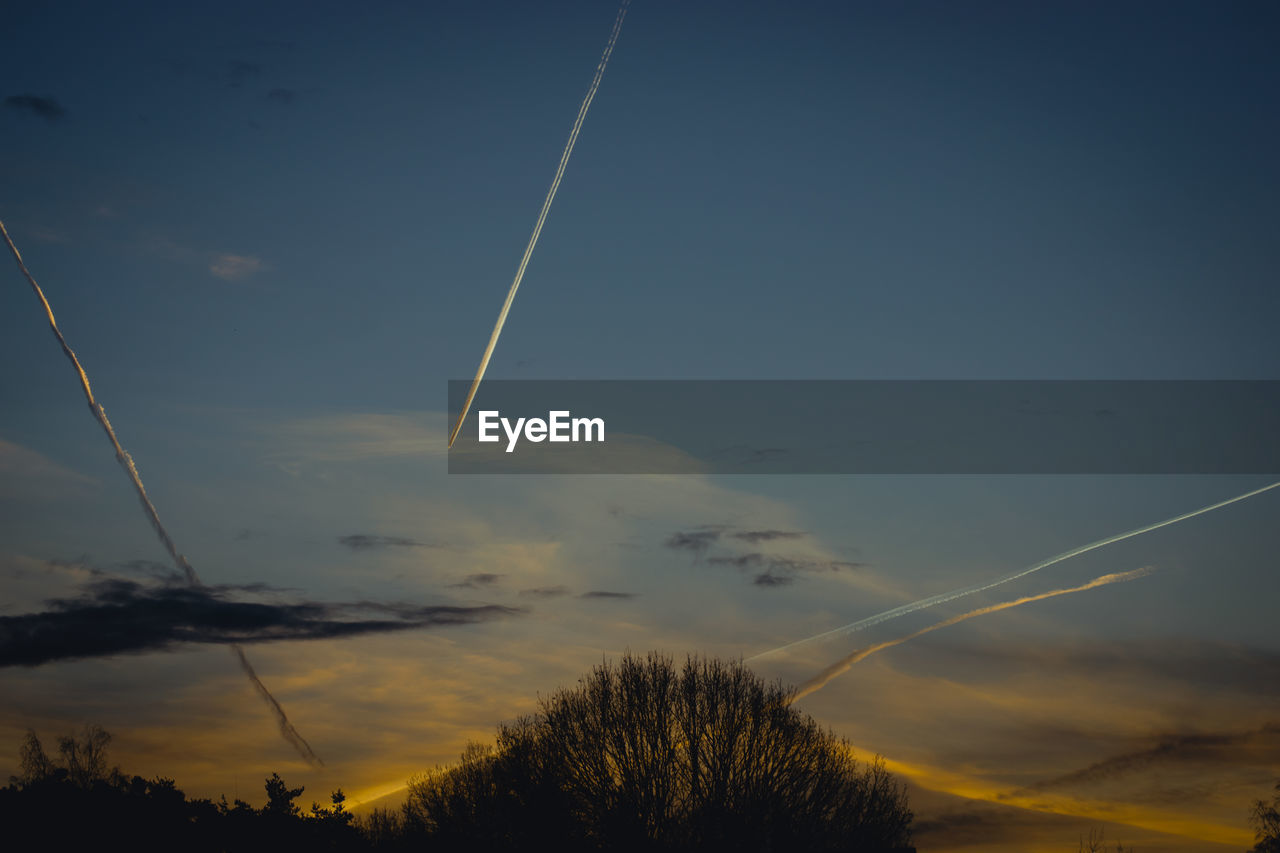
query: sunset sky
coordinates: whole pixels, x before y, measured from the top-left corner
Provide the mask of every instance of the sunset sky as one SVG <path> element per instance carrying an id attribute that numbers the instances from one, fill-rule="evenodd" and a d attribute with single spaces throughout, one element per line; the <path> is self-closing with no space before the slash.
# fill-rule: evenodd
<path id="1" fill-rule="evenodd" d="M 172 776 L 189 795 L 263 800 L 262 779 L 274 771 L 321 803 L 337 786 L 362 803 L 391 792 L 624 650 L 745 658 L 929 595 L 1001 576 L 1072 548 L 1265 486 L 1280 476 L 473 476 L 447 474 L 447 381 L 472 377 L 618 8 L 611 2 L 520 3 L 98 4 L 28 4 L 6 11 L 0 34 L 0 217 L 44 291 L 174 540 L 208 586 L 195 591 L 177 579 L 18 266 L 0 257 L 0 775 L 16 773 L 19 741 L 29 727 L 47 741 L 92 722 L 112 732 L 111 758 L 129 773 Z M 634 0 L 487 375 L 502 379 L 1280 379 L 1280 110 L 1280 11 L 1271 3 L 694 3 Z M 920 851 L 1071 851 L 1092 826 L 1145 852 L 1240 851 L 1252 844 L 1248 808 L 1280 779 L 1279 488 L 928 611 L 749 662 L 760 675 L 799 686 L 849 653 L 974 609 L 1149 566 L 1148 576 L 991 613 L 880 651 L 798 704 L 908 782 Z M 254 667 L 326 766 L 314 770 L 287 744 L 215 628 L 235 622 Z M 104 635 L 101 617 L 132 614 Z"/>

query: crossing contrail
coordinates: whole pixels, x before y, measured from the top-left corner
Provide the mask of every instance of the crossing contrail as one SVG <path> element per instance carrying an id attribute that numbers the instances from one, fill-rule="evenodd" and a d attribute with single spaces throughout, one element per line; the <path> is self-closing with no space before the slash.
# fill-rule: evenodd
<path id="1" fill-rule="evenodd" d="M 535 248 L 550 208 L 553 202 L 585 117 L 597 91 L 621 28 L 630 0 L 622 0 L 612 30 L 590 86 L 582 102 L 561 157 L 553 180 L 503 305 L 456 423 L 451 432 L 447 446 L 451 448 L 463 424 L 479 385 L 483 378 L 531 256 Z"/>
<path id="2" fill-rule="evenodd" d="M 158 537 L 176 566 L 183 571 L 189 585 L 198 587 L 203 585 L 191 564 L 177 549 L 172 539 L 160 520 L 156 509 L 149 497 L 131 457 L 121 445 L 103 407 L 95 399 L 86 373 L 58 327 L 50 305 L 42 290 L 25 265 L 20 253 L 1 221 L 0 232 L 24 275 L 43 306 L 50 326 L 64 353 L 75 368 L 91 412 L 102 427 L 113 447 L 118 462 L 129 478 L 139 498 L 145 514 Z M 311 766 L 323 766 L 323 762 L 292 725 L 282 707 L 258 677 L 239 645 L 233 644 L 230 649 L 238 658 L 241 666 L 255 688 L 274 710 L 282 735 Z"/>
<path id="3" fill-rule="evenodd" d="M 828 667 L 800 687 L 796 693 L 789 698 L 788 705 L 821 689 L 832 680 L 850 669 L 852 665 L 879 651 L 901 644 L 927 633 L 965 621 L 969 619 L 1053 597 L 1084 591 L 1109 584 L 1128 581 L 1143 577 L 1153 572 L 1149 566 L 1132 571 L 1105 575 L 1076 587 L 1045 592 L 987 606 L 963 613 L 899 638 L 879 643 L 856 651 Z"/>
<path id="4" fill-rule="evenodd" d="M 1057 555 L 1031 566 L 990 581 L 929 597 L 885 611 L 879 614 L 759 653 L 744 659 L 746 663 L 810 643 L 843 634 L 857 632 L 901 616 L 999 586 L 1093 550 L 1172 525 L 1250 498 L 1280 486 L 1280 481 L 1180 515 L 1102 539 Z"/>

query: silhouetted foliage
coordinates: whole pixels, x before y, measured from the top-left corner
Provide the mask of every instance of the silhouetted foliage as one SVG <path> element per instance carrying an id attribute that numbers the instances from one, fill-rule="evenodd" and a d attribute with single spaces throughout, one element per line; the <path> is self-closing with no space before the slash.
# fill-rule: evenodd
<path id="1" fill-rule="evenodd" d="M 340 790 L 333 793 L 333 808 L 321 808 L 316 804 L 305 817 L 295 802 L 304 789 L 290 789 L 275 773 L 266 782 L 267 804 L 259 811 L 239 799 L 229 806 L 224 796 L 218 804 L 206 799 L 188 800 L 172 778 L 127 776 L 117 768 L 107 771 L 106 750 L 111 735 L 92 725 L 79 737 L 71 735 L 58 738 L 58 758 L 49 758 L 35 732 L 28 732 L 19 750 L 21 776 L 11 777 L 9 786 L 0 790 L 0 817 L 11 832 L 40 838 L 42 849 L 99 849 L 107 838 L 136 851 L 273 851 L 298 849 L 323 850 L 360 850 L 368 847 L 344 806 L 345 797 Z"/>
<path id="2" fill-rule="evenodd" d="M 313 802 L 307 812 L 295 805 L 305 788 L 291 788 L 276 774 L 265 780 L 266 803 L 260 810 L 241 800 L 188 799 L 172 778 L 128 776 L 106 764 L 110 735 L 95 725 L 58 740 L 58 755 L 49 757 L 35 732 L 29 731 L 19 747 L 20 771 L 0 793 L 0 816 L 11 838 L 38 838 L 40 849 L 97 849 L 108 843 L 135 851 L 279 853 L 284 850 L 379 851 L 540 849 L 550 845 L 559 850 L 777 850 L 908 851 L 911 816 L 903 791 L 877 760 L 858 765 L 845 741 L 819 729 L 810 718 L 790 708 L 783 688 L 763 684 L 739 664 L 690 659 L 678 673 L 669 659 L 651 655 L 645 661 L 627 655 L 619 664 L 598 667 L 573 690 L 562 690 L 541 702 L 542 712 L 501 727 L 494 745 L 469 744 L 458 765 L 411 779 L 409 801 L 399 810 L 376 809 L 358 818 L 348 811 L 343 790 L 333 791 L 328 808 Z M 1255 801 L 1250 821 L 1258 835 L 1251 853 L 1280 853 L 1280 785 L 1271 802 Z M 1097 829 L 1079 843 L 1080 853 L 1106 853 L 1108 847 Z M 1118 844 L 1113 853 L 1134 853 Z"/>
<path id="3" fill-rule="evenodd" d="M 1256 833 L 1256 844 L 1252 849 L 1252 853 L 1280 853 L 1280 781 L 1275 788 L 1276 793 L 1270 805 L 1263 800 L 1259 800 L 1255 802 L 1250 821 Z"/>
<path id="4" fill-rule="evenodd" d="M 408 836 L 423 835 L 444 846 L 469 842 L 492 848 L 524 848 L 551 837 L 571 849 L 689 849 L 882 851 L 902 849 L 909 843 L 911 815 L 904 793 L 878 759 L 864 766 L 855 761 L 847 742 L 832 735 L 788 703 L 789 695 L 780 685 L 766 685 L 742 665 L 690 658 L 680 670 L 667 658 L 651 654 L 645 661 L 627 654 L 617 665 L 601 664 L 574 689 L 562 690 L 542 701 L 540 713 L 500 728 L 495 746 L 469 745 L 459 765 L 412 779 L 401 832 Z"/>

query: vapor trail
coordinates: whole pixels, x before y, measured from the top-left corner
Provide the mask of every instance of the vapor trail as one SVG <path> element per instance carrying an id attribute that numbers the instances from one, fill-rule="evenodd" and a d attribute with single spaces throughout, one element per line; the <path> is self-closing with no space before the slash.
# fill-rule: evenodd
<path id="1" fill-rule="evenodd" d="M 323 766 L 323 762 L 314 752 L 310 746 L 290 722 L 283 708 L 260 679 L 238 643 L 231 646 L 232 651 L 237 657 L 242 668 L 259 694 L 271 707 L 277 719 L 281 735 L 292 745 L 299 754 L 313 766 Z"/>
<path id="2" fill-rule="evenodd" d="M 1055 590 L 982 607 L 950 618 L 902 637 L 882 642 L 856 651 L 828 667 L 816 676 L 803 684 L 789 700 L 790 704 L 819 690 L 835 678 L 847 671 L 855 664 L 877 652 L 903 643 L 933 631 L 950 626 L 969 619 L 1049 598 L 1084 591 L 1109 584 L 1129 581 L 1143 577 L 1153 572 L 1149 566 L 1132 571 L 1105 575 L 1077 587 Z"/>
<path id="3" fill-rule="evenodd" d="M 23 274 L 43 306 L 50 326 L 64 353 L 75 368 L 91 412 L 102 427 L 114 449 L 117 461 L 128 476 L 138 496 L 148 520 L 176 566 L 182 570 L 189 584 L 198 587 L 203 585 L 191 564 L 178 550 L 159 518 L 155 507 L 147 493 L 131 457 L 121 445 L 103 408 L 95 399 L 86 373 L 58 327 L 50 305 L 42 290 L 27 268 L 18 250 L 1 221 L 0 232 Z M 239 646 L 232 644 L 231 649 L 238 657 L 242 667 L 259 693 L 273 708 L 279 722 L 282 735 L 290 742 L 304 759 L 314 766 L 322 766 L 323 762 L 314 752 L 289 721 L 283 709 L 258 677 Z"/>
<path id="4" fill-rule="evenodd" d="M 1073 549 L 996 579 L 949 592 L 942 593 L 891 609 L 870 617 L 765 651 L 744 659 L 746 663 L 812 642 L 843 634 L 853 633 L 901 616 L 999 586 L 1093 550 L 1184 521 L 1244 500 L 1280 486 L 1279 481 L 1262 487 L 1177 516 L 1111 536 Z"/>
<path id="5" fill-rule="evenodd" d="M 450 434 L 448 445 L 451 448 L 462 426 L 487 367 L 528 264 L 559 186 L 584 120 L 597 91 L 621 28 L 630 0 L 622 0 L 612 30 L 590 86 L 582 102 L 543 205 L 487 345 L 457 421 Z"/>

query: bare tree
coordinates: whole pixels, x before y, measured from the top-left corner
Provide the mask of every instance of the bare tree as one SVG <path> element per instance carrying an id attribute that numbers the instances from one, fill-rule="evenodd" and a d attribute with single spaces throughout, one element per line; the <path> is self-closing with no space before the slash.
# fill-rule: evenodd
<path id="1" fill-rule="evenodd" d="M 1088 840 L 1081 838 L 1079 848 L 1079 853 L 1107 853 L 1107 848 L 1105 842 L 1105 834 L 1103 830 L 1096 828 L 1091 828 Z M 1135 847 L 1124 848 L 1122 844 L 1117 843 L 1114 853 L 1135 853 Z"/>
<path id="2" fill-rule="evenodd" d="M 73 734 L 58 737 L 58 750 L 60 761 L 50 759 L 36 733 L 29 729 L 19 750 L 21 775 L 12 779 L 28 785 L 57 778 L 63 778 L 82 788 L 90 788 L 99 782 L 108 780 L 113 772 L 107 769 L 106 750 L 112 736 L 98 725 L 86 725 L 80 738 Z"/>
<path id="3" fill-rule="evenodd" d="M 70 780 L 78 786 L 86 788 L 107 778 L 106 749 L 111 740 L 111 735 L 98 725 L 85 725 L 83 732 L 83 738 L 79 740 L 73 735 L 61 736 L 58 741 L 58 747 Z"/>
<path id="4" fill-rule="evenodd" d="M 53 775 L 55 767 L 46 754 L 36 733 L 32 730 L 28 730 L 20 750 L 20 763 L 21 775 L 18 779 L 24 784 L 31 784 L 48 779 Z"/>
<path id="5" fill-rule="evenodd" d="M 669 658 L 651 653 L 645 660 L 627 654 L 616 664 L 603 663 L 573 687 L 542 700 L 540 713 L 500 728 L 496 748 L 470 746 L 459 766 L 413 779 L 405 818 L 435 836 L 482 837 L 486 844 L 517 846 L 534 837 L 556 837 L 583 848 L 684 848 L 894 850 L 908 845 L 911 817 L 903 790 L 876 759 L 866 766 L 856 761 L 848 744 L 787 703 L 791 695 L 780 685 L 767 685 L 741 664 L 691 658 L 679 669 Z"/>
<path id="6" fill-rule="evenodd" d="M 1256 844 L 1252 849 L 1252 853 L 1280 853 L 1280 781 L 1275 788 L 1276 793 L 1270 805 L 1263 800 L 1256 800 L 1250 821 L 1256 832 Z"/>

